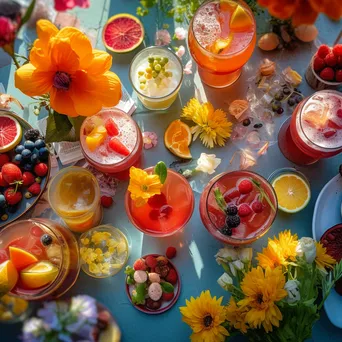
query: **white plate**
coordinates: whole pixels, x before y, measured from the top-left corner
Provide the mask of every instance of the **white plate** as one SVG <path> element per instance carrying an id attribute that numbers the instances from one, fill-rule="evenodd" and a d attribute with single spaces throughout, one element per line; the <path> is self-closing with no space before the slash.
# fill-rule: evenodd
<path id="1" fill-rule="evenodd" d="M 337 175 L 328 182 L 321 191 L 317 199 L 314 210 L 312 226 L 313 238 L 318 241 L 319 241 L 324 232 L 333 226 L 342 222 L 341 212 L 342 208 L 342 177 Z M 326 313 L 332 324 L 339 328 L 342 328 L 342 317 L 341 313 L 342 303 L 342 297 L 333 289 L 324 304 Z"/>

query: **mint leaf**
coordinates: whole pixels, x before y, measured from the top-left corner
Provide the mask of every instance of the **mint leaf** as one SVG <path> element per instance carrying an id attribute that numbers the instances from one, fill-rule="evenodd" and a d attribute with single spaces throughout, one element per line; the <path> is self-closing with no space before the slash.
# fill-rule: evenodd
<path id="1" fill-rule="evenodd" d="M 216 202 L 220 209 L 221 209 L 224 213 L 227 206 L 227 203 L 226 203 L 224 198 L 219 188 L 215 188 L 217 189 L 214 189 L 214 194 Z"/>
<path id="2" fill-rule="evenodd" d="M 154 174 L 158 175 L 160 179 L 160 181 L 163 185 L 165 183 L 167 176 L 167 168 L 165 163 L 161 161 L 157 163 L 154 169 Z"/>
<path id="3" fill-rule="evenodd" d="M 174 287 L 171 283 L 167 282 L 161 282 L 160 284 L 162 288 L 163 292 L 167 293 L 171 293 L 174 292 Z"/>
<path id="4" fill-rule="evenodd" d="M 68 117 L 69 120 L 74 128 L 75 132 L 75 139 L 78 140 L 80 139 L 80 132 L 81 126 L 83 122 L 83 121 L 87 118 L 83 116 L 80 116 L 76 117 Z"/>
<path id="5" fill-rule="evenodd" d="M 276 210 L 273 204 L 265 190 L 262 187 L 260 182 L 254 179 L 250 178 L 251 182 L 257 187 L 261 196 L 261 203 L 264 198 L 274 212 L 276 211 Z"/>
<path id="6" fill-rule="evenodd" d="M 134 275 L 135 270 L 130 266 L 127 266 L 124 272 L 126 275 L 131 276 L 133 277 Z"/>

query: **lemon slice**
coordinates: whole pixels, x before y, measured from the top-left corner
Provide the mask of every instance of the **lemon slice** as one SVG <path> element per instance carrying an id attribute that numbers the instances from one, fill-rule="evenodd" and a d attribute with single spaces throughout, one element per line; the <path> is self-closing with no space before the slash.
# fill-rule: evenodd
<path id="1" fill-rule="evenodd" d="M 41 261 L 37 263 L 28 267 L 21 271 L 20 278 L 24 286 L 31 289 L 35 289 L 41 287 L 50 283 L 55 279 L 58 273 L 58 268 L 51 263 L 47 261 Z"/>
<path id="2" fill-rule="evenodd" d="M 295 213 L 300 211 L 305 208 L 309 201 L 311 197 L 311 192 L 309 187 L 307 183 L 303 178 L 298 176 L 294 174 L 283 174 L 276 178 L 272 183 L 272 185 L 276 193 L 278 200 L 278 208 L 283 211 L 289 213 Z"/>
<path id="3" fill-rule="evenodd" d="M 230 28 L 233 30 L 240 30 L 248 28 L 254 25 L 251 17 L 247 12 L 242 6 L 238 5 L 232 15 L 230 22 Z"/>
<path id="4" fill-rule="evenodd" d="M 18 273 L 12 261 L 8 260 L 0 264 L 0 297 L 9 292 L 10 292 L 17 282 L 18 278 Z"/>
<path id="5" fill-rule="evenodd" d="M 229 37 L 224 39 L 223 38 L 219 38 L 214 42 L 210 48 L 210 51 L 216 54 L 219 54 L 230 45 L 233 39 L 233 33 L 230 33 Z"/>

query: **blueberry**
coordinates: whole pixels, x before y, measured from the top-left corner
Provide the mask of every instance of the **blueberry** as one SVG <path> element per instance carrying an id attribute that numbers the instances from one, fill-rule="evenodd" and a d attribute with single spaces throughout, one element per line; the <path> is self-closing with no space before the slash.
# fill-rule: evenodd
<path id="1" fill-rule="evenodd" d="M 272 104 L 272 111 L 275 112 L 281 107 L 281 102 L 277 101 L 273 101 Z"/>
<path id="2" fill-rule="evenodd" d="M 27 171 L 32 171 L 34 167 L 32 163 L 25 163 L 24 166 L 24 170 Z"/>
<path id="3" fill-rule="evenodd" d="M 289 98 L 288 101 L 287 100 L 289 106 L 294 106 L 296 102 L 294 98 Z"/>
<path id="4" fill-rule="evenodd" d="M 29 140 L 27 140 L 27 142 L 26 140 L 24 144 L 25 148 L 25 149 L 29 149 L 30 151 L 34 151 L 33 150 L 35 146 L 35 143 Z"/>
<path id="5" fill-rule="evenodd" d="M 39 154 L 38 156 L 40 160 L 47 160 L 49 155 L 49 150 L 45 147 L 39 149 Z"/>
<path id="6" fill-rule="evenodd" d="M 226 225 L 230 228 L 235 228 L 239 226 L 240 222 L 240 217 L 237 215 L 233 216 L 227 216 L 226 221 Z"/>
<path id="7" fill-rule="evenodd" d="M 22 154 L 18 154 L 16 155 L 15 155 L 14 159 L 14 163 L 18 165 L 21 164 L 21 163 L 23 159 Z"/>
<path id="8" fill-rule="evenodd" d="M 30 159 L 32 154 L 31 150 L 27 149 L 24 149 L 21 154 L 22 154 L 23 159 L 28 160 L 26 159 Z"/>
<path id="9" fill-rule="evenodd" d="M 37 141 L 36 139 L 35 145 L 35 149 L 36 147 L 39 151 L 39 149 L 45 147 L 46 145 L 44 141 L 45 140 L 39 139 Z"/>
<path id="10" fill-rule="evenodd" d="M 23 153 L 21 152 L 26 148 L 22 145 L 18 145 L 15 149 L 15 153 L 19 154 Z"/>
<path id="11" fill-rule="evenodd" d="M 282 114 L 284 111 L 285 110 L 281 107 L 277 110 L 277 114 Z"/>
<path id="12" fill-rule="evenodd" d="M 257 123 L 259 124 L 255 124 L 253 127 L 257 129 L 261 128 L 263 125 L 262 123 Z"/>
<path id="13" fill-rule="evenodd" d="M 246 118 L 248 119 L 243 120 L 242 124 L 244 125 L 242 126 L 249 126 L 251 122 L 250 119 Z"/>
<path id="14" fill-rule="evenodd" d="M 298 95 L 295 97 L 295 101 L 297 104 L 301 102 L 302 100 L 302 96 Z"/>
<path id="15" fill-rule="evenodd" d="M 0 208 L 4 208 L 6 205 L 6 201 L 4 195 L 0 194 Z"/>
<path id="16" fill-rule="evenodd" d="M 52 237 L 50 236 L 52 235 L 47 234 L 43 234 L 45 235 L 42 235 L 41 239 L 41 243 L 45 246 L 49 246 L 53 241 Z"/>
<path id="17" fill-rule="evenodd" d="M 38 155 L 34 153 L 35 154 L 32 154 L 31 158 L 31 162 L 32 164 L 36 164 L 38 161 Z"/>

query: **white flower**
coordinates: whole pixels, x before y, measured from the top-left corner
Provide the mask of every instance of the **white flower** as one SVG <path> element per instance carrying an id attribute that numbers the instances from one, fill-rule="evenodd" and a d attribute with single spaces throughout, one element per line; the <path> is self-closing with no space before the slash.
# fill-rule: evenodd
<path id="1" fill-rule="evenodd" d="M 192 176 L 193 171 L 189 169 L 187 169 L 183 171 L 182 174 L 185 178 L 188 178 Z"/>
<path id="2" fill-rule="evenodd" d="M 285 285 L 284 288 L 287 292 L 288 294 L 286 298 L 286 301 L 291 304 L 292 304 L 299 301 L 301 298 L 299 288 L 300 282 L 296 280 L 288 280 Z"/>
<path id="3" fill-rule="evenodd" d="M 187 30 L 185 30 L 185 29 L 181 27 L 177 27 L 175 30 L 174 38 L 178 40 L 184 40 L 186 38 L 187 34 Z"/>
<path id="4" fill-rule="evenodd" d="M 249 263 L 252 259 L 253 253 L 253 249 L 251 248 L 242 248 L 238 250 L 238 258 L 244 263 Z"/>
<path id="5" fill-rule="evenodd" d="M 232 279 L 227 273 L 223 273 L 219 279 L 217 281 L 220 286 L 224 289 L 228 291 L 228 287 L 233 284 L 233 280 Z"/>
<path id="6" fill-rule="evenodd" d="M 238 259 L 238 254 L 236 250 L 232 248 L 226 247 L 225 247 L 221 249 L 220 248 L 217 254 L 215 255 L 216 261 L 219 265 L 223 262 L 230 262 Z"/>
<path id="7" fill-rule="evenodd" d="M 89 296 L 85 295 L 79 295 L 72 298 L 70 307 L 70 311 L 77 316 L 78 316 L 78 320 L 85 319 L 89 323 L 93 323 L 94 325 L 97 321 L 98 311 L 97 313 L 96 301 L 95 299 Z"/>
<path id="8" fill-rule="evenodd" d="M 306 261 L 310 264 L 312 264 L 316 257 L 316 247 L 315 240 L 309 237 L 302 237 L 298 242 L 298 244 L 296 249 L 297 255 L 302 258 L 305 254 Z"/>
<path id="9" fill-rule="evenodd" d="M 201 153 L 200 157 L 197 161 L 197 166 L 194 170 L 200 171 L 206 173 L 210 175 L 214 173 L 216 168 L 220 165 L 221 161 L 221 159 L 220 158 L 216 158 L 216 154 L 211 154 Z"/>
<path id="10" fill-rule="evenodd" d="M 24 324 L 22 329 L 23 333 L 22 338 L 24 342 L 34 342 L 43 341 L 46 332 L 50 330 L 43 320 L 33 317 L 35 318 L 28 319 Z"/>
<path id="11" fill-rule="evenodd" d="M 180 45 L 177 51 L 176 50 L 176 54 L 180 59 L 185 53 L 185 48 L 182 44 L 181 47 Z"/>
<path id="12" fill-rule="evenodd" d="M 192 60 L 189 60 L 186 64 L 183 70 L 184 74 L 188 75 L 192 74 Z"/>
<path id="13" fill-rule="evenodd" d="M 230 270 L 233 276 L 236 276 L 237 272 L 238 271 L 240 270 L 241 272 L 244 268 L 244 264 L 240 261 L 242 260 L 236 260 L 234 261 L 229 263 Z"/>

